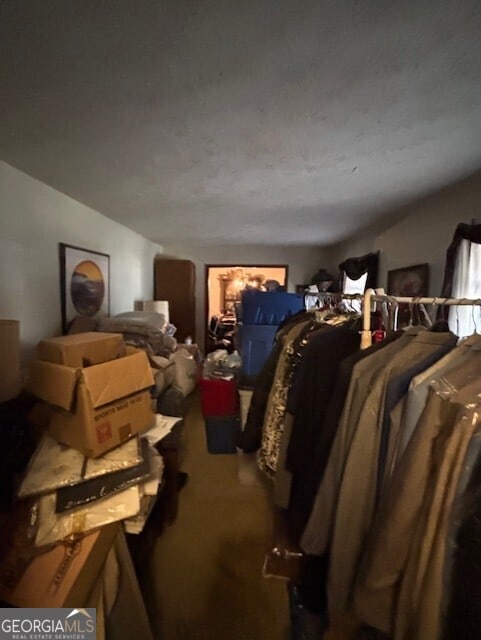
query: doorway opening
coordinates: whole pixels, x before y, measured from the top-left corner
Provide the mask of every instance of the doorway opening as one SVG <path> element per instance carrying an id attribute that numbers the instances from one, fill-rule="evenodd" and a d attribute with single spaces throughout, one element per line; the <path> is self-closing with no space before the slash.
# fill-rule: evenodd
<path id="1" fill-rule="evenodd" d="M 247 288 L 253 288 L 262 291 L 286 290 L 288 278 L 288 265 L 206 265 L 206 337 L 205 354 L 219 348 L 224 348 L 231 352 L 234 348 L 234 332 L 236 321 L 236 306 L 240 304 L 243 290 Z"/>

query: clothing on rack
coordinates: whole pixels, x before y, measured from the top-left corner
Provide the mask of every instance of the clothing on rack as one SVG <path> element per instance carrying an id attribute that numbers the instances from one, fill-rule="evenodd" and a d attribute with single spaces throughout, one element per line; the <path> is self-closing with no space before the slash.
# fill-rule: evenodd
<path id="1" fill-rule="evenodd" d="M 400 401 L 391 414 L 392 429 L 388 457 L 388 474 L 391 475 L 394 468 L 405 450 L 426 403 L 428 392 L 434 381 L 469 358 L 473 350 L 481 349 L 481 335 L 475 334 L 462 341 L 459 345 L 431 367 L 414 378 L 411 383 L 408 394 Z"/>
<path id="2" fill-rule="evenodd" d="M 335 628 L 338 620 L 363 630 L 363 637 L 390 637 L 394 640 L 436 640 L 445 632 L 444 615 L 450 602 L 451 612 L 461 605 L 449 588 L 449 576 L 467 571 L 465 557 L 459 553 L 455 543 L 465 533 L 464 522 L 469 523 L 471 535 L 475 528 L 472 511 L 459 515 L 475 471 L 481 451 L 481 429 L 477 407 L 481 404 L 481 336 L 473 336 L 459 343 L 445 321 L 394 331 L 388 326 L 385 340 L 360 350 L 359 321 L 329 311 L 316 313 L 318 326 L 304 334 L 305 326 L 292 329 L 279 356 L 270 391 L 270 404 L 264 416 L 262 445 L 258 460 L 273 480 L 274 504 L 282 509 L 288 530 L 286 551 L 299 561 L 299 549 L 305 554 L 301 573 L 297 572 L 296 584 L 307 609 Z M 370 311 L 363 316 L 363 347 L 367 347 L 366 322 L 373 325 Z M 374 296 L 387 307 L 400 300 L 385 296 Z M 309 337 L 291 360 L 295 340 Z M 270 453 L 268 465 L 263 464 L 264 449 Z M 481 513 L 481 498 L 475 505 Z M 454 305 L 458 300 L 440 301 Z"/>
<path id="3" fill-rule="evenodd" d="M 350 320 L 339 326 L 326 328 L 312 337 L 303 357 L 288 404 L 293 419 L 291 436 L 287 448 L 286 467 L 293 475 L 288 512 L 288 519 L 292 531 L 300 535 L 305 525 L 316 491 L 316 480 L 314 454 L 321 445 L 322 436 L 326 435 L 323 445 L 326 451 L 330 448 L 330 435 L 328 430 L 322 430 L 333 391 L 339 364 L 346 357 L 359 350 L 360 340 L 359 330 L 360 326 L 356 317 L 355 321 Z M 319 366 L 323 361 L 325 366 Z"/>
<path id="4" fill-rule="evenodd" d="M 245 453 L 252 453 L 256 451 L 260 448 L 262 440 L 262 430 L 266 409 L 276 370 L 277 364 L 284 347 L 284 342 L 287 334 L 292 326 L 305 320 L 312 319 L 312 313 L 307 313 L 303 310 L 293 315 L 287 317 L 280 325 L 276 333 L 274 346 L 257 377 L 245 425 L 237 443 L 239 448 Z"/>
<path id="5" fill-rule="evenodd" d="M 344 325 L 352 320 L 353 316 L 358 319 L 358 314 L 337 314 L 333 308 L 310 312 L 308 321 L 303 321 L 303 317 L 299 318 L 300 321 L 291 325 L 285 339 L 282 352 L 279 357 L 272 383 L 262 429 L 262 442 L 258 454 L 258 462 L 260 469 L 272 478 L 275 474 L 280 451 L 286 416 L 299 365 L 304 358 L 304 354 L 314 337 L 328 331 L 332 339 L 335 334 L 334 330 L 336 325 Z M 348 352 L 357 348 L 359 343 L 359 337 L 356 331 L 351 331 L 351 340 L 346 342 L 348 346 Z"/>
<path id="6" fill-rule="evenodd" d="M 450 536 L 452 553 L 448 569 L 446 583 L 449 581 L 449 588 L 443 601 L 443 605 L 445 616 L 442 640 L 475 639 L 479 637 L 479 630 L 481 625 L 479 604 L 481 600 L 481 489 L 479 479 L 481 475 L 481 456 L 478 449 L 470 448 L 464 468 L 469 480 L 464 492 L 459 492 L 452 520 L 456 522 L 456 532 Z M 475 436 L 479 444 L 479 432 Z"/>
<path id="7" fill-rule="evenodd" d="M 245 453 L 252 453 L 258 450 L 261 444 L 262 438 L 262 428 L 268 400 L 278 361 L 283 349 L 285 336 L 278 333 L 273 348 L 265 361 L 261 370 L 257 377 L 252 396 L 244 428 L 240 434 L 237 445 Z"/>
<path id="8" fill-rule="evenodd" d="M 314 333 L 325 330 L 327 325 L 319 325 L 316 316 L 312 315 L 311 319 L 297 324 L 290 328 L 285 340 L 284 347 L 278 362 L 269 398 L 263 426 L 261 447 L 258 453 L 258 466 L 270 477 L 274 476 L 276 471 L 287 408 L 288 395 L 293 386 L 296 375 L 304 350 L 309 343 Z"/>
<path id="9" fill-rule="evenodd" d="M 431 331 L 421 334 L 398 356 L 387 367 L 391 372 L 381 398 L 383 418 L 372 421 L 380 437 L 378 444 L 369 451 L 367 438 L 372 438 L 373 431 L 362 431 L 362 413 L 356 424 L 356 430 L 342 475 L 339 493 L 334 499 L 335 516 L 333 530 L 325 532 L 324 547 L 317 552 L 330 552 L 328 583 L 329 613 L 332 619 L 352 611 L 352 590 L 357 576 L 359 563 L 365 552 L 366 541 L 372 538 L 372 520 L 376 521 L 377 502 L 386 500 L 384 493 L 389 491 L 392 480 L 389 476 L 393 469 L 392 454 L 395 441 L 405 444 L 410 438 L 403 433 L 406 423 L 406 384 L 416 369 L 424 370 L 431 359 L 439 365 L 433 364 L 430 373 L 438 366 L 441 373 L 451 368 L 456 371 L 455 363 L 463 362 L 458 368 L 459 381 L 465 384 L 479 378 L 481 360 L 476 364 L 476 348 L 479 338 L 474 337 L 439 364 L 442 354 L 454 346 L 455 337 L 446 332 L 444 337 L 434 338 Z M 408 579 L 396 603 L 397 618 L 394 638 L 438 638 L 432 632 L 435 623 L 440 624 L 439 602 L 444 582 L 440 573 L 440 567 L 446 567 L 442 551 L 446 540 L 447 520 L 453 500 L 453 485 L 450 485 L 450 500 L 444 499 L 440 489 L 446 478 L 455 479 L 454 473 L 444 466 L 432 491 L 424 497 L 428 523 L 417 540 L 420 552 L 428 555 L 423 576 L 423 591 L 415 590 Z M 386 567 L 386 556 L 400 561 L 402 554 L 397 550 L 391 553 L 384 548 L 379 553 L 379 563 L 386 571 L 375 584 L 381 592 L 392 575 Z M 316 526 L 322 528 L 322 506 L 318 504 L 317 525 L 311 520 L 301 541 L 301 547 L 307 552 L 312 552 L 309 536 L 317 534 Z M 451 441 L 450 446 L 459 452 L 458 467 L 474 431 L 468 429 L 463 440 Z M 397 521 L 391 512 L 389 519 L 394 539 L 406 541 L 403 529 L 397 526 Z M 358 604 L 355 611 L 362 621 L 386 632 L 394 631 L 379 623 L 373 626 L 373 619 L 362 615 Z M 419 556 L 410 557 L 411 572 L 419 571 Z M 409 500 L 419 488 L 419 482 L 413 482 L 408 492 Z M 428 525 L 436 530 L 431 533 L 432 545 L 425 542 Z M 399 477 L 400 486 L 407 490 L 405 481 L 407 474 L 405 470 Z M 441 514 L 433 510 L 432 505 L 437 502 L 445 507 Z M 368 485 L 375 480 L 369 477 L 370 469 L 376 471 L 375 487 Z M 410 388 L 415 389 L 424 378 L 420 375 L 420 380 L 415 380 Z M 411 612 L 404 599 L 416 603 Z M 356 446 L 356 435 L 359 441 L 357 458 L 353 453 Z M 436 529 L 435 522 L 443 523 L 443 529 Z M 470 419 L 463 414 L 461 425 Z M 438 450 L 438 462 L 445 459 Z M 442 440 L 435 444 L 443 451 Z M 405 368 L 408 363 L 408 355 L 414 362 Z M 411 619 L 417 620 L 412 625 L 405 622 Z M 375 410 L 371 404 L 371 422 Z M 364 407 L 364 413 L 369 405 L 367 398 Z M 477 422 L 472 415 L 471 427 Z M 383 381 L 378 377 L 375 387 Z M 460 426 L 457 432 L 458 436 L 463 431 Z M 361 466 L 363 472 L 356 475 Z M 465 355 L 468 348 L 471 356 Z M 385 533 L 379 539 L 385 540 Z M 417 469 L 422 465 L 418 460 Z"/>
<path id="10" fill-rule="evenodd" d="M 456 228 L 452 241 L 446 252 L 445 269 L 442 291 L 442 296 L 452 296 L 453 282 L 456 261 L 456 257 L 459 247 L 463 240 L 478 244 L 481 244 L 481 224 L 472 224 L 460 223 Z"/>
<path id="11" fill-rule="evenodd" d="M 459 403 L 460 410 L 452 424 L 444 447 L 441 438 L 434 443 L 432 458 L 432 470 L 431 481 L 425 496 L 422 516 L 419 520 L 415 538 L 404 574 L 397 605 L 394 633 L 396 640 L 420 640 L 430 636 L 439 637 L 442 624 L 441 602 L 443 593 L 443 569 L 446 556 L 447 535 L 458 483 L 462 479 L 463 462 L 466 456 L 470 442 L 480 426 L 478 408 L 468 404 L 468 398 L 453 397 L 453 402 Z"/>
<path id="12" fill-rule="evenodd" d="M 307 554 L 320 555 L 328 551 L 328 545 L 334 526 L 335 509 L 338 500 L 339 490 L 352 440 L 356 430 L 364 404 L 370 390 L 374 389 L 374 380 L 395 355 L 411 342 L 419 332 L 419 328 L 409 328 L 398 339 L 389 343 L 380 343 L 380 348 L 354 365 L 349 386 L 344 403 L 344 408 L 336 428 L 334 442 L 329 456 L 324 475 L 320 484 L 309 520 L 301 540 L 302 545 Z M 361 354 L 367 352 L 363 350 Z"/>
<path id="13" fill-rule="evenodd" d="M 384 463 L 384 435 L 389 426 L 389 413 L 398 397 L 400 387 L 409 383 L 408 376 L 415 375 L 438 359 L 456 344 L 456 336 L 450 333 L 434 333 L 430 331 L 422 331 L 389 362 L 375 378 L 373 388 L 368 395 L 361 413 L 346 461 L 338 497 L 330 550 L 330 565 L 328 587 L 329 610 L 342 613 L 349 608 L 351 591 L 366 534 L 370 529 L 380 489 L 378 480 L 379 472 Z"/>
<path id="14" fill-rule="evenodd" d="M 446 373 L 437 380 L 433 380 L 426 405 L 409 443 L 391 478 L 378 513 L 375 527 L 369 538 L 369 542 L 364 552 L 364 559 L 357 583 L 354 599 L 356 612 L 363 621 L 386 632 L 393 631 L 397 594 L 402 581 L 400 600 L 404 605 L 398 605 L 397 619 L 404 618 L 412 580 L 403 576 L 414 541 L 416 529 L 423 514 L 423 505 L 432 503 L 432 497 L 426 497 L 438 461 L 432 459 L 436 450 L 441 450 L 440 460 L 447 458 L 446 438 L 451 436 L 455 426 L 460 432 L 467 419 L 455 421 L 457 415 L 466 409 L 461 403 L 464 397 L 457 389 L 466 386 L 481 370 L 481 351 L 474 351 L 470 364 L 466 362 Z"/>

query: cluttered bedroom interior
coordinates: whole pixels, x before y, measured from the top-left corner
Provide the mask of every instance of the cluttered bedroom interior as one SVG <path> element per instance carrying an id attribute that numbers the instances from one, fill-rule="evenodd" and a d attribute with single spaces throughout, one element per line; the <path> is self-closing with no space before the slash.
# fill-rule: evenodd
<path id="1" fill-rule="evenodd" d="M 385 4 L 348 2 L 151 2 L 8 2 L 0 7 L 2 102 L 0 124 L 0 635 L 4 638 L 89 640 L 479 640 L 481 580 L 481 116 L 481 5 L 473 0 Z"/>

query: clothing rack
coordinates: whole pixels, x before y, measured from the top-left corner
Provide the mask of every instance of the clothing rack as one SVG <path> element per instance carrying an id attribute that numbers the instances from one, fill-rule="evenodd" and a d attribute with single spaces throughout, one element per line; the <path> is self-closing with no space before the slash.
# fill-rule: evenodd
<path id="1" fill-rule="evenodd" d="M 409 304 L 421 304 L 451 306 L 481 306 L 481 298 L 474 299 L 460 298 L 426 297 L 404 297 L 392 296 L 385 294 L 378 294 L 372 289 L 367 289 L 364 294 L 363 299 L 363 329 L 361 339 L 361 349 L 367 348 L 372 345 L 371 322 L 371 306 L 372 302 L 382 302 L 390 304 L 408 303 Z"/>
<path id="2" fill-rule="evenodd" d="M 310 292 L 308 291 L 304 293 L 304 300 L 308 297 L 316 298 L 321 301 L 328 303 L 334 302 L 335 303 L 342 302 L 343 300 L 358 301 L 362 304 L 363 300 L 363 294 L 347 294 L 340 292 Z"/>
<path id="3" fill-rule="evenodd" d="M 303 293 L 306 295 L 317 297 L 320 299 L 331 299 L 340 300 L 344 299 L 353 300 L 363 300 L 365 294 L 348 294 L 340 292 L 312 292 L 308 291 Z"/>
<path id="4" fill-rule="evenodd" d="M 340 304 L 344 301 L 349 302 L 356 301 L 361 309 L 362 305 L 363 299 L 363 294 L 344 294 L 340 292 L 310 292 L 308 291 L 304 293 L 304 302 L 306 309 L 311 311 L 318 310 L 326 305 L 332 306 Z"/>

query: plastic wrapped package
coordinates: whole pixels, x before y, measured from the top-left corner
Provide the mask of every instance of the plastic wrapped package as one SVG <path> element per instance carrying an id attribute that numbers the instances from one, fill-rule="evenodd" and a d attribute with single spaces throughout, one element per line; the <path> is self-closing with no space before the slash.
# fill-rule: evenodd
<path id="1" fill-rule="evenodd" d="M 174 354 L 175 368 L 175 377 L 174 386 L 181 391 L 184 398 L 195 390 L 198 379 L 198 367 L 194 356 L 186 350 L 180 347 Z"/>
<path id="2" fill-rule="evenodd" d="M 141 484 L 143 494 L 149 496 L 156 496 L 158 491 L 159 485 L 161 483 L 164 471 L 164 462 L 162 457 L 153 446 L 149 446 L 149 452 L 150 476 Z"/>
<path id="3" fill-rule="evenodd" d="M 85 472 L 82 477 L 86 480 L 91 478 L 134 466 L 140 462 L 142 458 L 140 447 L 140 437 L 136 436 L 99 457 L 94 459 L 90 458 L 86 459 Z"/>
<path id="4" fill-rule="evenodd" d="M 109 318 L 102 318 L 102 324 L 108 320 L 113 322 L 124 328 L 128 328 L 128 326 L 137 326 L 146 330 L 154 330 L 163 331 L 169 324 L 164 314 L 151 311 L 130 311 L 128 312 L 123 312 Z"/>
<path id="5" fill-rule="evenodd" d="M 149 479 L 145 481 L 139 486 L 140 492 L 140 511 L 134 516 L 124 520 L 124 527 L 127 533 L 136 534 L 141 533 L 156 502 L 159 486 L 162 479 L 164 468 L 163 460 L 155 448 L 150 447 L 150 464 L 151 474 Z"/>
<path id="6" fill-rule="evenodd" d="M 112 317 L 103 317 L 99 319 L 99 331 L 115 331 L 121 333 L 126 333 L 130 332 L 140 335 L 149 336 L 158 333 L 162 333 L 169 337 L 173 337 L 176 332 L 176 327 L 167 321 L 164 315 L 159 313 L 151 312 L 134 311 L 122 313 Z"/>
<path id="7" fill-rule="evenodd" d="M 175 362 L 174 354 L 170 354 L 168 357 L 160 356 L 150 356 L 149 359 L 151 367 L 155 369 L 162 370 L 172 368 Z"/>
<path id="8" fill-rule="evenodd" d="M 166 322 L 164 315 L 153 312 L 126 312 L 113 317 L 99 319 L 99 331 L 122 333 L 136 346 L 144 349 L 146 345 L 141 345 L 142 337 L 156 355 L 168 355 L 174 351 L 177 345 L 177 341 L 174 336 L 176 329 L 174 326 Z"/>
<path id="9" fill-rule="evenodd" d="M 157 341 L 154 338 L 150 338 L 150 342 L 154 350 L 157 355 L 164 355 L 165 357 L 169 357 L 171 353 L 175 352 L 178 344 L 176 338 L 172 336 L 166 334 L 162 334 L 162 338 Z"/>
<path id="10" fill-rule="evenodd" d="M 146 439 L 153 448 L 156 444 L 168 436 L 178 422 L 182 421 L 182 418 L 178 417 L 162 415 L 157 413 L 155 416 L 155 421 L 152 427 L 142 435 L 142 439 Z M 155 447 L 153 451 L 156 451 Z"/>
<path id="11" fill-rule="evenodd" d="M 133 321 L 134 323 L 143 324 L 148 328 L 159 329 L 168 337 L 174 337 L 177 331 L 176 327 L 166 319 L 164 315 L 160 313 L 150 312 L 127 312 L 122 314 L 118 314 L 116 318 L 126 318 Z"/>
<path id="12" fill-rule="evenodd" d="M 168 388 L 175 383 L 175 367 L 170 367 L 167 369 L 152 369 L 152 373 L 154 378 L 154 387 L 151 391 L 151 395 L 154 399 L 158 399 L 162 394 Z"/>
<path id="13" fill-rule="evenodd" d="M 149 357 L 151 367 L 155 383 L 155 388 L 153 392 L 153 398 L 159 398 L 163 392 L 175 383 L 175 363 L 174 354 L 171 354 L 169 358 L 161 356 L 153 356 Z"/>
<path id="14" fill-rule="evenodd" d="M 110 497 L 99 500 L 84 507 L 76 508 L 62 514 L 55 513 L 56 497 L 55 493 L 48 494 L 39 498 L 39 521 L 37 534 L 35 540 L 36 546 L 41 546 L 62 540 L 70 535 L 83 533 L 111 523 L 132 517 L 140 511 L 140 495 L 138 485 L 129 488 Z"/>
<path id="15" fill-rule="evenodd" d="M 149 358 L 155 355 L 154 349 L 149 342 L 149 338 L 145 336 L 133 333 L 123 333 L 125 344 L 132 346 L 136 348 L 144 350 L 147 354 Z"/>
<path id="16" fill-rule="evenodd" d="M 150 459 L 151 455 L 148 441 L 141 438 L 141 453 L 142 459 L 140 463 L 134 466 L 111 473 L 101 475 L 72 486 L 58 488 L 56 494 L 56 512 L 60 513 L 114 494 L 126 489 L 131 486 L 138 484 L 149 477 L 151 473 L 151 466 Z"/>
<path id="17" fill-rule="evenodd" d="M 87 458 L 77 450 L 66 446 L 59 443 L 50 436 L 45 433 L 27 467 L 26 473 L 18 491 L 18 497 L 22 498 L 49 492 L 60 487 L 72 486 L 96 477 L 138 465 L 142 459 L 139 447 L 139 439 L 135 437 L 98 458 Z"/>
<path id="18" fill-rule="evenodd" d="M 124 527 L 126 532 L 130 534 L 140 534 L 142 532 L 155 504 L 157 497 L 150 495 L 142 495 L 140 502 L 140 511 L 134 516 L 125 520 L 124 521 Z"/>
<path id="19" fill-rule="evenodd" d="M 231 380 L 239 376 L 240 374 L 242 362 L 241 356 L 236 351 L 230 355 L 226 349 L 217 349 L 206 356 L 203 366 L 203 378 L 213 378 Z"/>
<path id="20" fill-rule="evenodd" d="M 174 337 L 177 330 L 177 329 L 173 324 L 169 323 L 164 327 L 164 332 L 167 336 L 172 337 Z"/>

